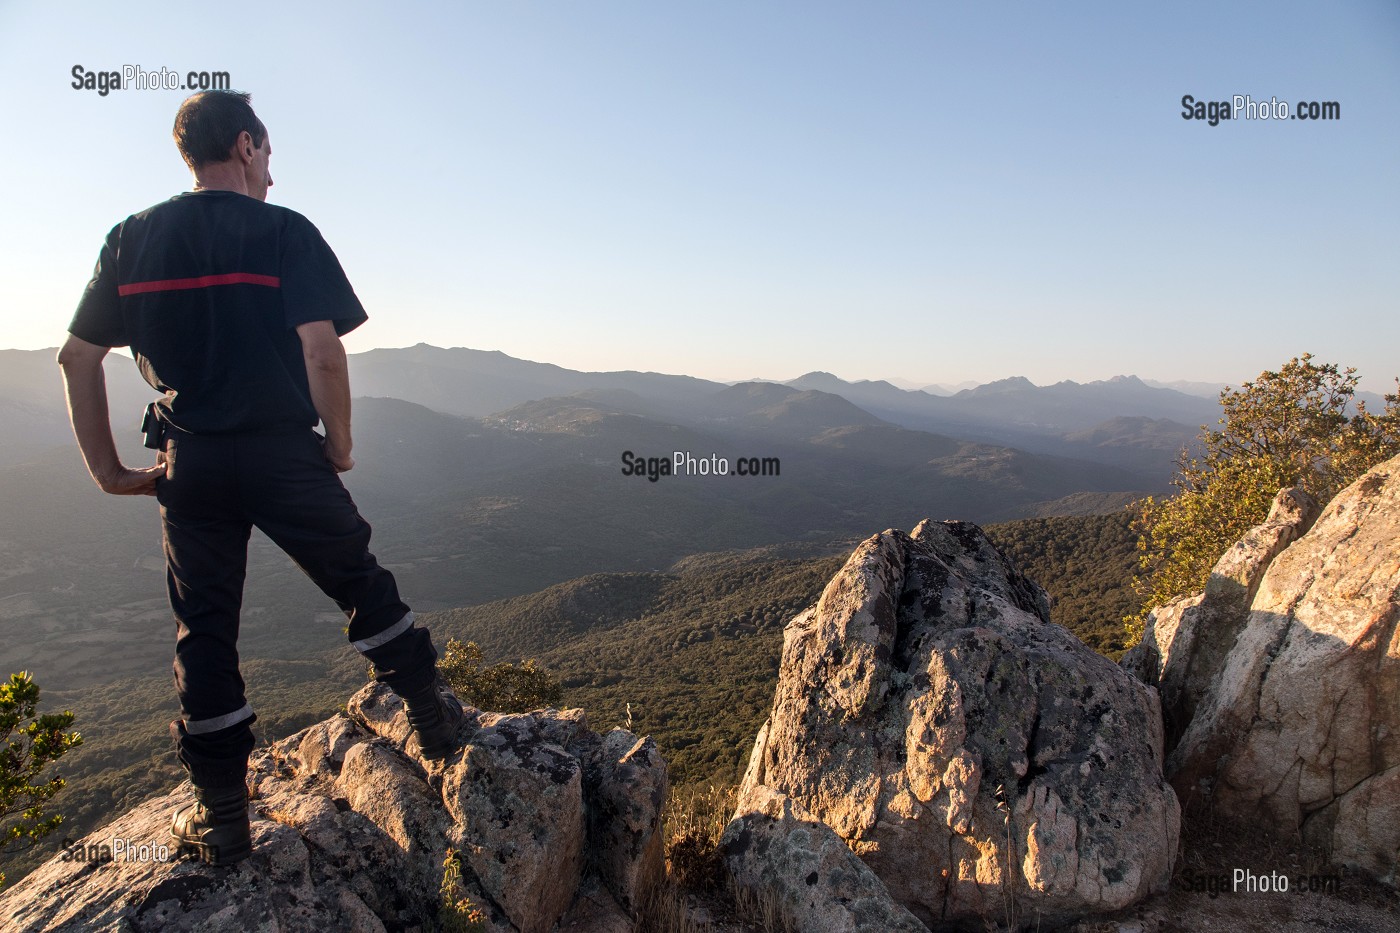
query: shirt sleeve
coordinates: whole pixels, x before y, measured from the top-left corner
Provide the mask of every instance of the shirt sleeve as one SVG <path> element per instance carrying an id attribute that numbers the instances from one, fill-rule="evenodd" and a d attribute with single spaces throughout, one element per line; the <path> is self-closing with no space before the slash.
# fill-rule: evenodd
<path id="1" fill-rule="evenodd" d="M 299 214 L 292 214 L 288 223 L 281 260 L 280 285 L 287 328 L 294 328 L 302 324 L 324 320 L 333 321 L 338 336 L 346 334 L 367 320 L 367 314 L 352 288 L 336 256 L 314 225 Z"/>
<path id="2" fill-rule="evenodd" d="M 116 257 L 120 233 L 120 225 L 110 233 L 101 250 L 92 276 L 85 289 L 69 328 L 69 333 L 91 344 L 109 347 L 123 347 L 129 344 L 119 300 Z"/>

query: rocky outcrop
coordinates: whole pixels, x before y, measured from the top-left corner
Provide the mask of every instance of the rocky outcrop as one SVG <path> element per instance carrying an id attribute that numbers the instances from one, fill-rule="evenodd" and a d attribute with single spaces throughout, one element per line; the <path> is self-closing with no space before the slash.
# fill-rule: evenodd
<path id="1" fill-rule="evenodd" d="M 1333 857 L 1394 885 L 1400 860 L 1400 545 L 1400 460 L 1399 456 L 1375 468 L 1332 500 L 1309 531 L 1268 562 L 1237 633 L 1168 761 L 1168 773 L 1184 802 L 1209 802 L 1218 816 L 1253 824 L 1286 839 L 1299 836 L 1330 851 Z M 1191 655 L 1171 651 L 1160 674 L 1162 684 L 1191 679 L 1176 666 Z"/>
<path id="2" fill-rule="evenodd" d="M 813 606 L 788 624 L 772 712 L 755 743 L 734 819 L 726 833 L 726 863 L 741 883 L 755 875 L 751 862 L 756 825 L 770 837 L 788 823 L 806 836 L 787 846 L 768 840 L 769 851 L 807 850 L 781 888 L 819 890 L 806 898 L 810 914 L 850 906 L 849 868 L 827 854 L 809 820 L 827 826 L 872 870 L 895 901 L 932 929 L 975 929 L 1010 910 L 1049 922 L 1122 907 L 1168 885 L 1179 827 L 1178 801 L 1162 777 L 1161 713 L 1155 693 L 1048 620 L 1048 600 L 1040 589 L 1017 572 L 972 524 L 923 522 L 909 535 L 890 530 L 863 542 Z"/>
<path id="3" fill-rule="evenodd" d="M 795 800 L 759 785 L 747 799 L 744 811 L 726 827 L 720 846 L 734 881 L 746 889 L 768 892 L 775 897 L 786 921 L 802 933 L 854 933 L 875 930 L 891 933 L 926 933 L 927 927 L 894 900 L 876 874 L 858 858 L 835 832 L 803 809 Z"/>
<path id="4" fill-rule="evenodd" d="M 630 931 L 638 903 L 663 869 L 660 824 L 667 788 L 665 765 L 652 741 L 618 729 L 602 737 L 588 729 L 580 709 L 507 715 L 469 711 L 470 740 L 463 752 L 439 763 L 418 757 L 400 702 L 384 688 L 369 685 L 352 699 L 345 714 L 320 723 L 260 751 L 251 762 L 254 855 L 231 868 L 213 869 L 167 849 L 171 809 L 191 799 L 188 784 L 174 794 L 148 801 L 39 868 L 0 897 L 4 930 L 196 930 L 365 931 L 438 929 L 446 901 L 479 910 L 484 929 L 498 931 Z"/>
<path id="5" fill-rule="evenodd" d="M 1218 681 L 1230 651 L 1247 622 L 1252 602 L 1270 562 L 1310 529 L 1322 509 L 1320 505 L 1302 489 L 1280 490 L 1264 523 L 1251 530 L 1222 556 L 1212 571 L 1204 593 L 1183 597 L 1149 613 L 1142 640 L 1119 662 L 1131 673 L 1159 690 L 1163 710 L 1167 751 L 1173 750 L 1204 697 Z"/>

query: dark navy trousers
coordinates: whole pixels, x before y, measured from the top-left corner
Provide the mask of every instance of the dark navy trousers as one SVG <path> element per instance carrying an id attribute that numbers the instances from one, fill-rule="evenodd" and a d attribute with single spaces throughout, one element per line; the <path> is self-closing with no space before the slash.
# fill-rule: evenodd
<path id="1" fill-rule="evenodd" d="M 238 663 L 237 640 L 250 529 L 257 527 L 284 551 L 348 617 L 350 642 L 374 663 L 378 678 L 400 694 L 417 692 L 434 682 L 436 655 L 428 631 L 416 627 L 409 607 L 400 599 L 393 575 L 378 564 L 369 549 L 371 529 L 322 451 L 320 436 L 309 430 L 288 434 L 198 436 L 170 430 L 165 442 L 168 475 L 156 483 L 162 521 L 169 598 L 177 624 L 174 673 L 184 721 L 172 724 L 181 760 L 202 787 L 241 782 L 254 741 L 250 727 L 255 717 L 247 702 Z"/>

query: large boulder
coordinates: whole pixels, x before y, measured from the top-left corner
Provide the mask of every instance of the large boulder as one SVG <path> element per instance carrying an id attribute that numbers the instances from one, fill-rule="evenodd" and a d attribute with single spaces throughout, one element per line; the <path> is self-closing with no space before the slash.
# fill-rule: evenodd
<path id="1" fill-rule="evenodd" d="M 453 919 L 443 913 L 448 903 L 476 910 L 484 929 L 497 931 L 628 930 L 639 903 L 663 870 L 660 823 L 667 788 L 666 767 L 652 741 L 617 729 L 603 737 L 589 730 L 580 710 L 504 715 L 468 710 L 469 741 L 462 752 L 437 763 L 420 758 L 399 699 L 373 684 L 352 697 L 347 712 L 269 746 L 251 761 L 254 855 L 235 867 L 213 868 L 169 850 L 170 811 L 193 798 L 187 784 L 171 795 L 148 801 L 61 853 L 0 896 L 0 926 L 9 931 L 129 929 L 168 931 L 277 929 L 284 932 L 434 930 Z"/>
<path id="2" fill-rule="evenodd" d="M 1336 496 L 1307 533 L 1268 562 L 1239 630 L 1209 690 L 1205 691 L 1168 763 L 1168 774 L 1183 800 L 1209 802 L 1217 815 L 1262 827 L 1284 839 L 1298 836 L 1329 851 L 1333 857 L 1395 885 L 1400 861 L 1400 545 L 1400 459 L 1381 464 Z M 1178 676 L 1168 663 L 1163 680 Z"/>
<path id="3" fill-rule="evenodd" d="M 983 919 L 1013 913 L 1050 922 L 1119 909 L 1168 886 L 1179 827 L 1177 799 L 1162 777 L 1161 713 L 1155 693 L 1050 621 L 1045 593 L 1015 570 L 974 524 L 923 522 L 909 535 L 890 530 L 864 541 L 812 607 L 788 624 L 772 712 L 755 743 L 729 836 L 731 872 L 753 872 L 733 849 L 756 813 L 778 822 L 775 800 L 787 800 L 829 828 L 877 875 L 893 899 L 932 929 L 983 929 Z"/>

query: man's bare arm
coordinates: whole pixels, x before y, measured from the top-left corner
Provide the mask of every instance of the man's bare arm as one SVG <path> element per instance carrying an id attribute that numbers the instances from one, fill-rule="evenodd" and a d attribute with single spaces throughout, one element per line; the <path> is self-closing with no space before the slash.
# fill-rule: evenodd
<path id="1" fill-rule="evenodd" d="M 339 473 L 353 469 L 351 426 L 351 401 L 346 353 L 331 321 L 316 321 L 297 326 L 297 332 L 301 342 L 313 403 L 326 431 L 325 455 Z"/>
<path id="2" fill-rule="evenodd" d="M 154 495 L 156 479 L 165 473 L 164 465 L 134 470 L 122 465 L 111 431 L 103 362 L 109 348 L 92 344 L 70 335 L 58 355 L 57 361 L 62 369 L 71 423 L 87 467 L 97 485 L 105 492 L 116 495 Z"/>

